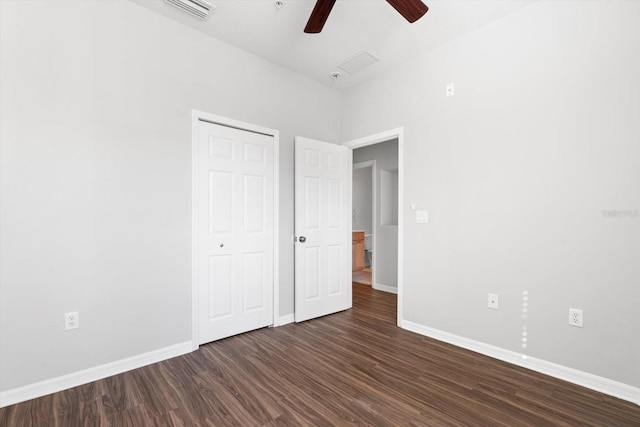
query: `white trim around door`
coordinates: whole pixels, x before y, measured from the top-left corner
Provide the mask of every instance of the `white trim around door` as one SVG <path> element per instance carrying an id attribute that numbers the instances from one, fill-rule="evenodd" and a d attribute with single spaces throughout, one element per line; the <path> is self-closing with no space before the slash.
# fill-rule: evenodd
<path id="1" fill-rule="evenodd" d="M 355 149 L 395 139 L 397 138 L 398 142 L 398 261 L 397 284 L 397 325 L 402 328 L 403 310 L 403 233 L 404 189 L 404 168 L 403 127 L 397 128 L 353 140 L 341 144 L 351 149 Z M 376 249 L 374 248 L 374 254 Z"/>
<path id="2" fill-rule="evenodd" d="M 198 227 L 198 123 L 202 121 L 255 133 L 272 136 L 274 145 L 273 168 L 274 172 L 273 211 L 273 300 L 273 326 L 279 326 L 280 322 L 279 309 L 279 180 L 279 131 L 272 129 L 196 110 L 192 110 L 192 242 L 192 346 L 194 351 L 199 348 L 199 315 L 197 270 L 198 250 L 197 237 Z"/>

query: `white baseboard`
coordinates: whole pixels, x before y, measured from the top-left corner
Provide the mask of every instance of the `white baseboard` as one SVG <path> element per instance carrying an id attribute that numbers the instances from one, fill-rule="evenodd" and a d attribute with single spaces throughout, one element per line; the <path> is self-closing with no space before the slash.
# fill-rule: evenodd
<path id="1" fill-rule="evenodd" d="M 185 354 L 192 351 L 192 343 L 189 341 L 113 362 L 54 378 L 6 391 L 0 393 L 0 408 L 28 400 L 40 397 L 74 387 L 135 369 Z"/>
<path id="2" fill-rule="evenodd" d="M 485 355 L 500 360 L 529 369 L 603 393 L 640 405 L 640 388 L 632 386 L 571 368 L 480 342 L 414 323 L 403 319 L 400 326 L 407 330 Z"/>
<path id="3" fill-rule="evenodd" d="M 283 316 L 280 316 L 278 326 L 282 326 L 291 323 L 293 323 L 295 320 L 294 313 Z"/>
<path id="4" fill-rule="evenodd" d="M 390 293 L 397 294 L 398 292 L 397 287 L 390 286 L 382 284 L 376 283 L 373 284 L 373 289 L 374 289 Z"/>

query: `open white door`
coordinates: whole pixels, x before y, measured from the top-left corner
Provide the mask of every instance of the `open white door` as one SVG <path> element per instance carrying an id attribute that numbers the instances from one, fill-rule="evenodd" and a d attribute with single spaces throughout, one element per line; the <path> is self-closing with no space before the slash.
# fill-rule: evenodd
<path id="1" fill-rule="evenodd" d="M 295 321 L 299 322 L 348 309 L 352 306 L 351 260 L 351 210 L 352 150 L 346 147 L 296 136 L 295 144 Z"/>

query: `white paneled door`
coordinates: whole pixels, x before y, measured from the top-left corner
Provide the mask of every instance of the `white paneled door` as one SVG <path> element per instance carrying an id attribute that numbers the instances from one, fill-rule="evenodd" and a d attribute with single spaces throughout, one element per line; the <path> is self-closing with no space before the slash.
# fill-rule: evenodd
<path id="1" fill-rule="evenodd" d="M 296 136 L 295 146 L 295 321 L 299 322 L 348 309 L 352 306 L 351 263 L 351 204 L 352 150 L 346 147 Z"/>
<path id="2" fill-rule="evenodd" d="M 205 343 L 273 324 L 274 232 L 274 140 L 271 136 L 198 120 L 197 173 L 197 235 L 196 266 L 198 297 L 198 344 Z"/>

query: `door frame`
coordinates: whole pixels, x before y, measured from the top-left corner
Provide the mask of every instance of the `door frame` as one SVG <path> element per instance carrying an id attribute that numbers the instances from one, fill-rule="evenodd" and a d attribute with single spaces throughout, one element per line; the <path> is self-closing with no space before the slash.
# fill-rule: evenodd
<path id="1" fill-rule="evenodd" d="M 375 280 L 376 270 L 375 266 L 376 242 L 376 231 L 375 231 L 377 223 L 377 187 L 376 178 L 377 172 L 376 159 L 353 163 L 352 168 L 353 170 L 371 167 L 372 201 L 371 211 L 372 217 L 372 228 L 371 232 L 372 236 L 372 251 L 374 255 L 371 258 L 371 265 L 372 275 L 371 279 L 372 283 L 372 288 L 375 288 Z M 352 190 L 353 192 L 353 185 Z"/>
<path id="2" fill-rule="evenodd" d="M 341 144 L 353 150 L 359 148 L 376 144 L 392 140 L 397 138 L 398 142 L 398 261 L 397 284 L 398 288 L 397 301 L 397 326 L 402 327 L 403 313 L 403 247 L 404 213 L 404 146 L 404 128 L 400 127 L 349 141 Z M 375 253 L 375 242 L 374 244 L 374 255 Z"/>
<path id="3" fill-rule="evenodd" d="M 246 131 L 265 135 L 273 137 L 274 148 L 273 163 L 274 172 L 273 191 L 273 294 L 273 321 L 272 326 L 279 326 L 279 251 L 279 135 L 280 131 L 193 109 L 192 114 L 192 189 L 191 197 L 192 203 L 192 230 L 191 234 L 192 244 L 191 262 L 192 266 L 191 278 L 192 288 L 192 350 L 196 351 L 199 347 L 199 315 L 197 269 L 198 251 L 197 238 L 198 226 L 198 145 L 198 122 L 202 121 Z"/>

